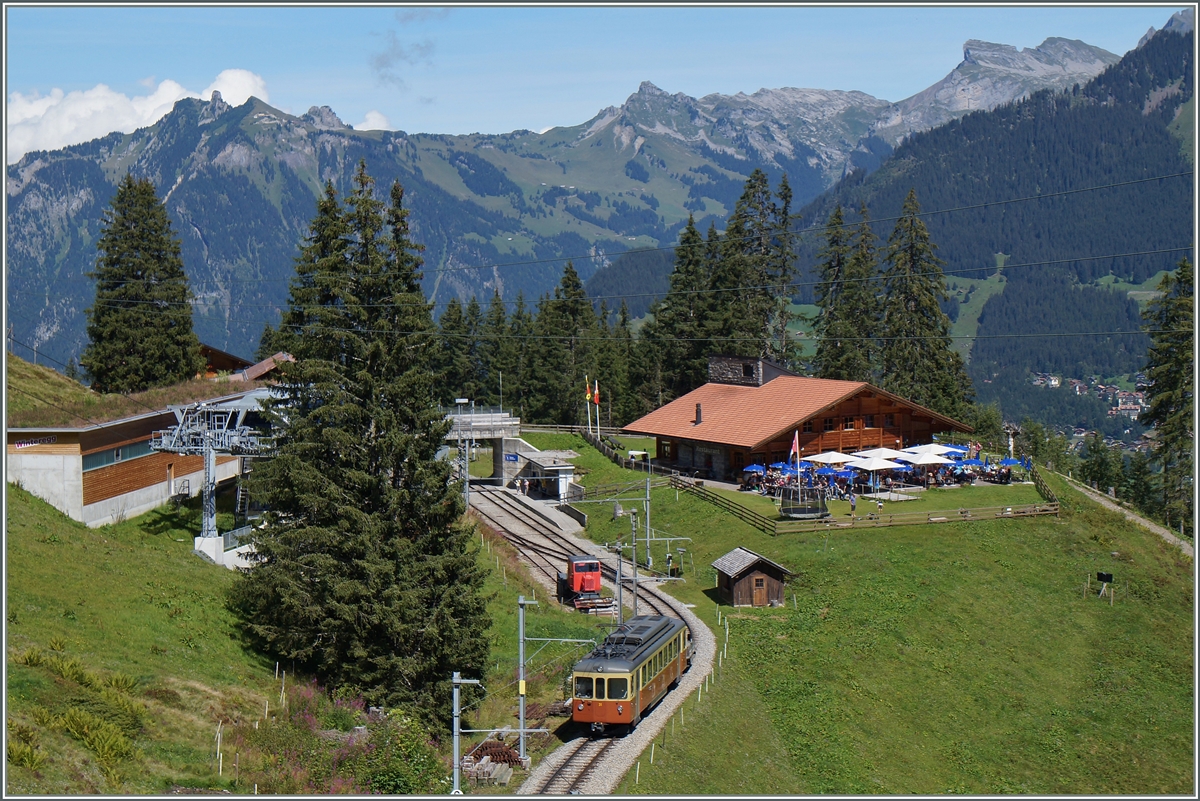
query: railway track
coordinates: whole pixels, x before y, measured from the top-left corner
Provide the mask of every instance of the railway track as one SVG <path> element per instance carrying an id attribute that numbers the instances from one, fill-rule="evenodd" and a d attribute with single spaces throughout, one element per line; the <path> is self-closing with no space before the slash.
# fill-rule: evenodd
<path id="1" fill-rule="evenodd" d="M 683 619 L 690 628 L 695 649 L 692 666 L 679 683 L 642 721 L 634 731 L 620 738 L 591 739 L 583 736 L 570 740 L 540 763 L 516 792 L 523 794 L 609 794 L 687 696 L 696 689 L 712 669 L 716 650 L 715 639 L 711 631 L 681 602 L 657 590 L 652 583 L 639 583 L 637 587 L 638 612 L 644 614 L 663 614 Z M 471 507 L 478 518 L 513 545 L 522 559 L 552 592 L 569 555 L 596 552 L 594 544 L 569 536 L 529 509 L 511 493 L 500 488 L 471 493 Z M 601 559 L 603 577 L 611 590 L 616 580 L 616 556 L 606 553 Z M 625 601 L 631 604 L 633 587 L 626 583 Z M 626 582 L 631 577 L 626 564 Z"/>
<path id="2" fill-rule="evenodd" d="M 568 556 L 584 552 L 578 541 L 565 534 L 527 508 L 510 493 L 500 489 L 490 489 L 472 494 L 472 511 L 490 527 L 514 545 L 525 562 L 545 579 L 543 583 L 554 593 L 558 573 L 564 569 Z M 645 611 L 654 614 L 676 614 L 657 594 L 648 592 L 644 586 L 638 586 L 638 613 Z M 616 589 L 617 571 L 611 562 L 616 558 L 605 554 L 601 559 L 602 575 L 611 589 Z M 630 572 L 627 565 L 624 577 L 627 592 L 632 592 Z"/>
<path id="3" fill-rule="evenodd" d="M 571 741 L 558 750 L 554 756 L 563 758 L 549 775 L 536 781 L 529 787 L 521 787 L 522 793 L 541 794 L 568 794 L 578 790 L 598 769 L 602 769 L 605 756 L 617 741 L 610 739 L 591 739 L 582 737 Z"/>

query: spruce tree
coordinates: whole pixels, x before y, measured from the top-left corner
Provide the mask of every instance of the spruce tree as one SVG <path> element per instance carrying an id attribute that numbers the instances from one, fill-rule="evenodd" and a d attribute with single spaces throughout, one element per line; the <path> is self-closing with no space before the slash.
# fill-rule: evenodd
<path id="1" fill-rule="evenodd" d="M 1193 459 L 1194 439 L 1194 279 L 1192 262 L 1186 259 L 1180 262 L 1176 271 L 1165 276 L 1158 286 L 1159 296 L 1149 304 L 1143 316 L 1145 328 L 1151 339 L 1145 371 L 1150 384 L 1146 391 L 1150 407 L 1140 416 L 1140 422 L 1155 426 L 1154 459 L 1162 469 L 1163 517 L 1170 525 L 1193 524 L 1194 463 Z"/>
<path id="2" fill-rule="evenodd" d="M 494 291 L 479 337 L 480 361 L 483 378 L 480 395 L 488 405 L 500 405 L 503 399 L 503 376 L 507 374 L 511 399 L 512 382 L 514 378 L 513 368 L 517 359 L 516 344 L 508 333 L 509 323 L 506 306 L 498 291 Z"/>
<path id="3" fill-rule="evenodd" d="M 179 240 L 174 237 L 169 216 L 148 179 L 135 179 L 127 172 L 104 215 L 95 270 L 87 274 L 96 281 L 95 302 L 86 310 L 88 342 L 79 361 L 92 379 L 92 388 L 101 392 L 129 393 L 191 379 L 204 368 L 192 322 L 191 296 L 181 256 Z"/>
<path id="4" fill-rule="evenodd" d="M 886 268 L 882 277 L 882 317 L 879 325 L 881 387 L 906 399 L 958 420 L 964 420 L 969 414 L 973 391 L 961 357 L 952 347 L 949 335 L 950 322 L 938 303 L 948 298 L 942 267 L 923 221 L 914 190 L 910 190 L 886 248 Z"/>
<path id="5" fill-rule="evenodd" d="M 711 279 L 709 271 L 711 266 L 705 257 L 704 242 L 690 215 L 675 251 L 675 263 L 667 295 L 653 307 L 652 312 L 657 325 L 651 331 L 658 339 L 668 392 L 673 398 L 685 394 L 705 382 L 707 375 L 707 359 L 710 349 L 707 332 L 713 302 L 709 290 Z"/>
<path id="6" fill-rule="evenodd" d="M 481 590 L 484 576 L 471 549 L 472 535 L 451 463 L 435 458 L 450 426 L 436 407 L 429 351 L 437 332 L 420 286 L 420 247 L 411 241 L 402 188 L 393 185 L 388 210 L 374 196 L 374 183 L 360 162 L 342 218 L 346 225 L 346 257 L 313 269 L 313 285 L 338 288 L 327 304 L 315 309 L 294 284 L 288 312 L 295 319 L 312 319 L 292 341 L 296 362 L 284 365 L 279 398 L 271 404 L 279 426 L 274 457 L 261 462 L 250 481 L 250 490 L 268 505 L 264 527 L 252 534 L 256 564 L 241 575 L 229 598 L 250 641 L 271 657 L 291 660 L 327 685 L 364 696 L 370 703 L 404 708 L 444 733 L 450 720 L 451 672 L 479 678 L 488 657 L 488 616 Z"/>
<path id="7" fill-rule="evenodd" d="M 779 301 L 790 294 L 789 286 L 794 274 L 794 248 L 797 236 L 790 230 L 791 218 L 790 210 L 791 192 L 784 177 L 777 194 L 772 194 L 766 174 L 756 168 L 747 180 L 743 192 L 728 220 L 721 244 L 719 261 L 712 271 L 712 287 L 720 293 L 720 304 L 712 320 L 714 349 L 722 352 L 779 359 L 787 357 L 789 348 L 786 328 L 790 318 L 787 304 Z"/>
<path id="8" fill-rule="evenodd" d="M 474 373 L 470 358 L 470 330 L 461 303 L 457 297 L 452 297 L 439 319 L 440 337 L 439 347 L 440 355 L 439 361 L 440 369 L 438 384 L 439 400 L 447 404 L 457 397 L 475 398 Z"/>
<path id="9" fill-rule="evenodd" d="M 533 370 L 532 366 L 537 354 L 538 344 L 533 338 L 534 332 L 534 318 L 525 303 L 523 292 L 519 292 L 509 322 L 509 338 L 513 346 L 512 374 L 510 379 L 512 388 L 506 395 L 510 407 L 516 416 L 524 419 L 529 406 L 530 392 L 530 383 Z"/>
<path id="10" fill-rule="evenodd" d="M 812 367 L 816 375 L 823 378 L 856 381 L 873 381 L 871 361 L 872 340 L 879 311 L 873 283 L 877 267 L 873 232 L 870 228 L 866 207 L 861 208 L 862 219 L 854 235 L 845 224 L 840 204 L 834 210 L 827 225 L 826 243 L 820 254 L 822 261 L 818 267 L 820 279 L 815 292 L 815 302 L 820 310 L 813 330 L 818 343 Z"/>

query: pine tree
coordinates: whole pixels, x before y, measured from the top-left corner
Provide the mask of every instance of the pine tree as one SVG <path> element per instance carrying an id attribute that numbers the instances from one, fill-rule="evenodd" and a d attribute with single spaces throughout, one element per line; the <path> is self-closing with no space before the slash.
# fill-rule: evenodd
<path id="1" fill-rule="evenodd" d="M 584 394 L 584 378 L 596 374 L 597 320 L 590 300 L 572 263 L 568 262 L 553 297 L 544 296 L 539 303 L 534 335 L 537 351 L 531 378 L 531 400 L 533 418 L 539 422 L 578 425 L 585 425 Z"/>
<path id="2" fill-rule="evenodd" d="M 439 362 L 440 370 L 438 384 L 441 402 L 447 404 L 457 397 L 475 398 L 474 373 L 470 358 L 470 331 L 461 303 L 457 297 L 452 297 L 439 320 L 440 336 L 439 350 L 440 354 Z"/>
<path id="3" fill-rule="evenodd" d="M 509 323 L 509 337 L 513 345 L 512 374 L 510 380 L 509 404 L 517 417 L 525 419 L 530 397 L 529 388 L 533 369 L 532 365 L 537 352 L 537 344 L 532 338 L 534 334 L 534 320 L 525 303 L 523 294 L 519 291 Z"/>
<path id="4" fill-rule="evenodd" d="M 711 266 L 705 256 L 703 240 L 695 226 L 693 217 L 689 216 L 688 222 L 681 234 L 679 244 L 675 250 L 675 262 L 667 295 L 653 307 L 652 312 L 657 325 L 649 332 L 658 338 L 665 381 L 671 397 L 678 397 L 703 384 L 707 377 L 707 358 L 711 349 L 706 332 L 713 304 L 709 290 L 711 279 L 709 272 Z"/>
<path id="5" fill-rule="evenodd" d="M 906 399 L 961 421 L 970 413 L 969 405 L 974 393 L 961 356 L 952 349 L 949 334 L 950 321 L 938 304 L 948 297 L 940 260 L 934 254 L 936 247 L 931 241 L 926 227 L 919 215 L 920 211 L 915 192 L 910 190 L 903 206 L 902 215 L 888 241 L 886 252 L 887 266 L 883 274 L 882 318 L 880 324 L 880 363 L 882 387 Z"/>
<path id="6" fill-rule="evenodd" d="M 481 396 L 488 405 L 501 405 L 503 398 L 503 375 L 508 374 L 511 401 L 512 382 L 514 378 L 513 368 L 516 361 L 516 344 L 509 334 L 509 323 L 506 306 L 498 291 L 494 291 L 480 334 L 480 362 L 484 378 L 481 390 Z"/>
<path id="7" fill-rule="evenodd" d="M 339 326 L 343 290 L 348 286 L 348 229 L 341 202 L 331 181 L 327 182 L 322 196 L 317 202 L 317 213 L 311 224 L 304 244 L 295 260 L 295 275 L 289 283 L 289 304 L 282 315 L 279 328 L 273 331 L 267 323 L 261 338 L 258 354 L 264 359 L 277 352 L 287 352 L 298 358 L 302 348 L 305 356 L 316 356 L 312 349 L 321 344 L 325 325 Z"/>
<path id="8" fill-rule="evenodd" d="M 878 303 L 873 284 L 877 267 L 874 240 L 865 205 L 861 211 L 862 219 L 853 237 L 844 222 L 841 205 L 834 210 L 827 225 L 826 245 L 819 254 L 823 260 L 819 267 L 820 279 L 815 292 L 815 303 L 821 309 L 813 328 L 818 344 L 812 368 L 818 377 L 854 381 L 873 381 L 871 364 L 872 340 L 879 314 Z"/>
<path id="9" fill-rule="evenodd" d="M 272 405 L 279 424 L 276 455 L 255 469 L 249 488 L 269 506 L 265 527 L 252 536 L 257 565 L 242 574 L 229 597 L 250 640 L 269 655 L 291 660 L 327 685 L 362 694 L 370 703 L 407 708 L 444 733 L 450 716 L 451 672 L 480 677 L 488 656 L 488 616 L 481 590 L 484 576 L 469 545 L 474 541 L 450 462 L 435 459 L 449 426 L 435 404 L 430 349 L 437 332 L 420 286 L 420 247 L 411 241 L 402 189 L 394 184 L 386 213 L 373 193 L 374 183 L 360 162 L 346 206 L 346 259 L 329 274 L 313 269 L 313 285 L 339 288 L 327 307 L 308 307 L 303 286 L 294 285 L 288 312 L 298 318 L 320 312 L 321 325 L 307 325 L 293 341 L 296 361 L 283 367 L 282 398 Z"/>
<path id="10" fill-rule="evenodd" d="M 474 399 L 479 406 L 487 405 L 483 394 L 486 381 L 486 371 L 481 341 L 484 331 L 484 318 L 482 308 L 473 294 L 465 309 L 464 318 L 467 339 L 464 347 L 468 373 L 466 387 L 467 397 Z"/>
<path id="11" fill-rule="evenodd" d="M 712 319 L 713 348 L 721 352 L 785 359 L 789 349 L 786 328 L 790 318 L 787 305 L 778 301 L 789 294 L 789 286 L 794 274 L 794 248 L 797 236 L 791 231 L 791 192 L 784 177 L 777 194 L 772 194 L 766 174 L 756 168 L 747 180 L 743 192 L 728 220 L 724 236 L 721 240 L 719 261 L 712 271 L 712 287 L 720 293 L 720 305 Z"/>
<path id="12" fill-rule="evenodd" d="M 179 240 L 174 237 L 169 216 L 148 179 L 135 179 L 127 172 L 103 217 L 103 230 L 96 246 L 99 254 L 94 271 L 87 274 L 96 281 L 95 303 L 86 311 L 89 342 L 80 359 L 96 391 L 126 393 L 177 383 L 195 377 L 204 367 L 192 322 L 191 296 L 181 256 Z"/>
<path id="13" fill-rule="evenodd" d="M 1171 526 L 1183 522 L 1192 526 L 1194 511 L 1194 426 L 1194 304 L 1193 265 L 1186 258 L 1180 262 L 1176 271 L 1165 276 L 1158 286 L 1159 296 L 1148 305 L 1143 317 L 1151 340 L 1145 372 L 1151 384 L 1147 391 L 1149 407 L 1140 417 L 1140 421 L 1154 426 L 1157 434 L 1153 457 L 1162 469 L 1163 517 Z"/>

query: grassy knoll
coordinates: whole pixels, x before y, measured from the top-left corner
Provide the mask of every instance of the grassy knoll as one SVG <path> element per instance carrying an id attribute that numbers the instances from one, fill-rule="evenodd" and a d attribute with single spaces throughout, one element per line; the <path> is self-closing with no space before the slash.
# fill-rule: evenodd
<path id="1" fill-rule="evenodd" d="M 639 783 L 627 776 L 621 790 L 640 793 L 719 792 L 758 793 L 1027 793 L 1188 793 L 1193 785 L 1193 564 L 1164 542 L 1091 503 L 1052 476 L 1048 478 L 1063 502 L 1063 517 L 922 526 L 770 537 L 686 494 L 654 490 L 654 527 L 692 538 L 685 582 L 668 586 L 705 620 L 716 624 L 713 560 L 740 544 L 795 570 L 784 609 L 724 609 L 730 616 L 729 660 L 722 678 L 651 765 L 643 753 Z M 1099 570 L 1117 574 L 1117 604 L 1082 594 L 1085 577 Z M 591 519 L 588 535 L 601 543 L 625 534 L 627 522 Z M 986 487 L 985 492 L 1022 491 L 1024 487 Z"/>
<path id="2" fill-rule="evenodd" d="M 228 382 L 197 379 L 128 395 L 97 393 L 47 367 L 31 364 L 11 354 L 7 356 L 6 419 L 8 427 L 34 427 L 85 426 L 164 409 L 173 404 L 187 404 L 266 386 L 264 382 Z"/>
<path id="3" fill-rule="evenodd" d="M 17 487 L 7 484 L 7 699 L 9 739 L 32 752 L 23 764 L 8 758 L 8 794 L 81 793 L 163 794 L 176 785 L 251 793 L 256 781 L 261 792 L 315 792 L 362 789 L 361 776 L 396 782 L 395 770 L 383 770 L 362 754 L 337 757 L 337 741 L 320 738 L 309 727 L 347 728 L 367 721 L 349 706 L 315 702 L 303 676 L 293 697 L 294 672 L 287 664 L 290 716 L 268 729 L 254 729 L 269 699 L 274 714 L 280 692 L 274 663 L 241 647 L 233 617 L 224 609 L 224 593 L 236 574 L 192 555 L 192 538 L 200 526 L 197 508 L 160 509 L 114 526 L 88 530 Z M 465 728 L 516 727 L 517 595 L 541 601 L 527 610 L 526 628 L 528 637 L 601 638 L 596 619 L 561 610 L 522 574 L 508 545 L 484 535 L 479 557 L 490 568 L 485 591 L 490 595 L 491 639 L 494 661 L 483 681 L 488 697 L 465 712 Z M 530 644 L 529 700 L 541 704 L 562 698 L 562 683 L 581 648 L 569 644 Z M 77 736 L 63 723 L 68 714 L 85 721 L 88 713 L 114 728 L 102 728 L 109 743 Z M 217 719 L 226 721 L 224 771 L 218 776 L 212 746 Z M 531 737 L 530 752 L 536 758 L 560 743 L 553 733 Z M 448 774 L 450 741 L 438 743 L 444 763 L 435 769 Z M 546 725 L 555 730 L 563 719 L 550 718 Z M 240 773 L 231 770 L 240 748 Z M 223 512 L 218 521 L 226 529 L 230 523 Z"/>
<path id="4" fill-rule="evenodd" d="M 223 786 L 209 757 L 217 718 L 238 719 L 261 711 L 273 685 L 273 665 L 243 649 L 236 638 L 233 619 L 223 606 L 223 593 L 235 574 L 191 555 L 196 510 L 159 510 L 115 526 L 89 530 L 18 488 L 7 484 L 7 694 L 9 722 L 30 731 L 46 758 L 37 772 L 9 761 L 8 793 L 159 793 L 176 783 L 200 787 Z M 132 751 L 110 759 L 50 722 L 75 708 L 118 723 Z M 117 695 L 103 685 L 114 674 L 130 678 L 132 686 Z M 39 664 L 19 664 L 32 648 L 44 655 Z M 79 671 L 51 660 L 77 660 Z"/>
<path id="5" fill-rule="evenodd" d="M 522 437 L 531 445 L 541 450 L 573 450 L 581 456 L 570 461 L 576 466 L 577 481 L 585 486 L 594 486 L 613 483 L 621 483 L 638 480 L 645 480 L 647 473 L 625 469 L 618 466 L 594 448 L 579 434 L 537 432 L 523 432 Z M 629 445 L 633 438 L 620 438 L 621 443 Z"/>

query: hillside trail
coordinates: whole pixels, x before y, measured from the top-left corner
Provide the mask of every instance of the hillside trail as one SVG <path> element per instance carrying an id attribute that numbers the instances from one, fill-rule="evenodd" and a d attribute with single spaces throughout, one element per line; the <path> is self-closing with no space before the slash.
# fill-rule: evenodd
<path id="1" fill-rule="evenodd" d="M 1122 514 L 1129 520 L 1159 536 L 1168 542 L 1176 545 L 1188 556 L 1194 558 L 1194 549 L 1193 545 L 1167 529 L 1117 504 L 1107 496 L 1071 478 L 1059 474 L 1063 479 L 1101 505 L 1107 508 Z"/>

